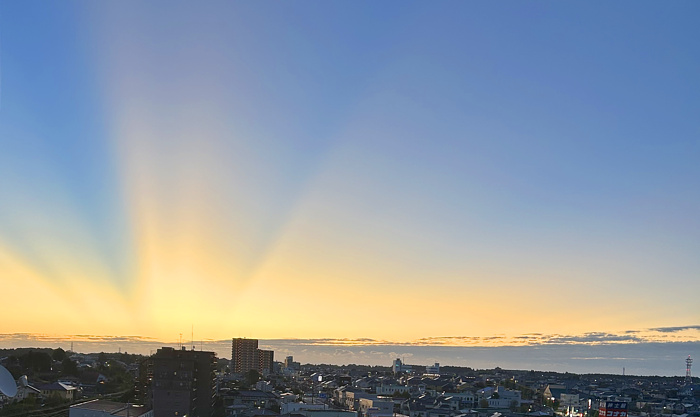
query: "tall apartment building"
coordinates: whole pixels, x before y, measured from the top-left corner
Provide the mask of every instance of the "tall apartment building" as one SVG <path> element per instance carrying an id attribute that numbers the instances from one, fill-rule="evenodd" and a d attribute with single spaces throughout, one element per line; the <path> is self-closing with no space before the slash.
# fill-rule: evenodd
<path id="1" fill-rule="evenodd" d="M 152 394 L 151 390 L 153 377 L 153 361 L 152 357 L 148 357 L 140 362 L 139 367 L 139 371 L 135 381 L 135 390 L 134 394 L 137 404 L 146 405 L 148 409 L 152 409 Z"/>
<path id="2" fill-rule="evenodd" d="M 179 350 L 167 346 L 158 350 L 146 366 L 150 367 L 151 378 L 150 389 L 150 403 L 153 409 L 154 417 L 208 417 L 212 414 L 215 396 L 215 375 L 217 360 L 214 352 Z"/>
<path id="3" fill-rule="evenodd" d="M 263 374 L 272 372 L 274 361 L 274 351 L 268 350 L 263 350 L 258 348 L 258 339 L 233 338 L 232 344 L 231 372 L 236 373 L 243 374 L 251 370 L 255 370 Z"/>
<path id="4" fill-rule="evenodd" d="M 258 349 L 257 351 L 259 363 L 258 366 L 258 371 L 262 374 L 268 374 L 273 371 L 274 357 L 274 351 L 268 350 L 264 350 Z"/>
<path id="5" fill-rule="evenodd" d="M 232 343 L 231 372 L 242 374 L 252 370 L 258 370 L 259 366 L 259 362 L 257 353 L 258 349 L 258 339 L 233 338 Z"/>

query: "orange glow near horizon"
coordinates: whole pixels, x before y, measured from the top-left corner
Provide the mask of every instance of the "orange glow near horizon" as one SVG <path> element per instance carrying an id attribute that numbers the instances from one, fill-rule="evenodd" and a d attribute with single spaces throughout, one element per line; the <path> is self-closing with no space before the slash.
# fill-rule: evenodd
<path id="1" fill-rule="evenodd" d="M 304 24 L 292 24 L 279 32 L 254 31 L 261 20 L 275 30 L 287 17 L 235 3 L 220 5 L 229 15 L 210 5 L 180 4 L 164 13 L 150 2 L 128 6 L 116 2 L 86 6 L 79 47 L 86 69 L 67 58 L 63 71 L 86 71 L 85 92 L 97 102 L 78 105 L 100 114 L 88 123 L 77 115 L 59 112 L 73 83 L 56 92 L 45 132 L 33 113 L 17 129 L 17 142 L 26 143 L 36 172 L 26 173 L 21 158 L 2 194 L 12 206 L 0 235 L 0 278 L 5 316 L 0 334 L 33 333 L 62 337 L 133 335 L 168 342 L 193 329 L 204 341 L 244 337 L 263 339 L 328 339 L 327 345 L 350 346 L 384 343 L 449 346 L 517 346 L 544 343 L 633 343 L 622 336 L 631 332 L 650 342 L 700 341 L 698 328 L 666 333 L 649 329 L 696 324 L 700 310 L 688 294 L 700 293 L 697 271 L 696 182 L 692 143 L 668 146 L 668 177 L 656 173 L 642 179 L 665 143 L 642 144 L 632 157 L 626 153 L 636 142 L 610 144 L 609 131 L 621 128 L 597 102 L 580 104 L 549 84 L 551 75 L 512 92 L 494 68 L 512 68 L 511 61 L 496 62 L 498 48 L 485 48 L 482 69 L 472 68 L 459 44 L 440 52 L 453 58 L 440 64 L 408 50 L 431 56 L 434 47 L 405 28 L 418 26 L 411 20 L 381 42 L 397 42 L 387 54 L 355 39 L 354 28 L 339 43 L 355 54 L 352 62 Z M 90 123 L 103 135 L 96 139 L 79 129 Z M 490 91 L 470 82 L 479 76 L 493 83 Z M 549 59 L 529 72 L 549 74 Z M 634 123 L 621 137 L 637 138 L 639 127 Z M 54 126 L 78 125 L 52 137 Z M 20 65 L 8 74 L 22 82 Z M 105 177 L 90 182 L 92 171 Z"/>

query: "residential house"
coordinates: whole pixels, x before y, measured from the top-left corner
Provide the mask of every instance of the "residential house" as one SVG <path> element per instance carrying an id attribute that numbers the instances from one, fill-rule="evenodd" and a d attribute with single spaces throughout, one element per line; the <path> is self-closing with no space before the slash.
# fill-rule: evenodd
<path id="1" fill-rule="evenodd" d="M 70 401 L 77 399 L 78 395 L 77 396 L 78 390 L 76 387 L 59 382 L 54 382 L 54 383 L 42 385 L 37 387 L 40 391 L 42 396 L 47 397 L 57 396 L 62 399 Z"/>

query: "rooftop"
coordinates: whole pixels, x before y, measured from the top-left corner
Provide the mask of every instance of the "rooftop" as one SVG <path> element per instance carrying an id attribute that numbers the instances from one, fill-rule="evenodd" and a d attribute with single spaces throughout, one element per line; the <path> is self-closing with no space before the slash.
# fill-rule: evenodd
<path id="1" fill-rule="evenodd" d="M 95 399 L 97 400 L 93 400 L 78 404 L 72 405 L 71 408 L 83 409 L 88 410 L 96 410 L 108 412 L 111 414 L 126 408 L 127 404 L 123 403 L 99 399 Z"/>

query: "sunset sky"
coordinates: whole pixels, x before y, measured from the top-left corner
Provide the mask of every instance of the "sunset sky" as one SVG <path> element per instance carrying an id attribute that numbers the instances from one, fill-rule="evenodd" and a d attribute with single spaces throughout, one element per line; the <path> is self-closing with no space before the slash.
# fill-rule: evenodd
<path id="1" fill-rule="evenodd" d="M 3 315 L 0 333 L 141 336 L 173 341 L 194 329 L 202 339 L 368 338 L 394 342 L 492 336 L 618 334 L 632 331 L 700 342 L 700 31 L 698 2 L 476 2 L 332 1 L 277 2 L 87 1 L 0 1 L 0 281 Z M 694 326 L 674 333 L 649 329 Z"/>

